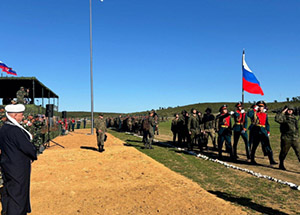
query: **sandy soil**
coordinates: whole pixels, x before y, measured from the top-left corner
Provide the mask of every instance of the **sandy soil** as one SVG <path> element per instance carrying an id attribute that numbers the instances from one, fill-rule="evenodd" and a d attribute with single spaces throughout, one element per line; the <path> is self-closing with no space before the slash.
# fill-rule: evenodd
<path id="1" fill-rule="evenodd" d="M 88 215 L 99 214 L 201 214 L 246 214 L 240 208 L 218 198 L 202 189 L 199 185 L 167 168 L 133 148 L 124 146 L 122 141 L 108 134 L 108 140 L 103 154 L 94 150 L 96 145 L 96 137 L 88 134 L 89 130 L 78 130 L 68 135 L 53 140 L 66 148 L 63 148 L 51 143 L 51 147 L 46 150 L 32 166 L 31 191 L 32 215 L 65 215 L 84 214 Z"/>

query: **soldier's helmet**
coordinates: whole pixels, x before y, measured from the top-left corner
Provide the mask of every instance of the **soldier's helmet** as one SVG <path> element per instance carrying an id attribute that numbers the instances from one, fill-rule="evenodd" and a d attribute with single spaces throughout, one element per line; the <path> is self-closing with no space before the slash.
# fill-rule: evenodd
<path id="1" fill-rule="evenodd" d="M 287 105 L 288 110 L 293 110 L 294 111 L 295 110 L 294 106 L 290 105 Z"/>
<path id="2" fill-rule="evenodd" d="M 240 100 L 238 103 L 236 103 L 235 107 L 239 107 L 244 105 L 243 104 Z"/>
<path id="3" fill-rule="evenodd" d="M 102 116 L 103 117 L 104 116 L 103 113 L 99 113 L 98 116 Z"/>
<path id="4" fill-rule="evenodd" d="M 181 114 L 184 115 L 188 112 L 186 110 L 182 110 Z"/>
<path id="5" fill-rule="evenodd" d="M 219 110 L 219 111 L 221 114 L 222 110 L 227 109 L 229 107 L 225 104 L 221 106 Z"/>
<path id="6" fill-rule="evenodd" d="M 265 102 L 261 100 L 262 101 L 258 101 L 256 104 L 257 106 L 262 107 L 266 107 L 266 103 Z"/>
<path id="7" fill-rule="evenodd" d="M 21 85 L 20 89 L 24 89 L 23 85 L 22 87 Z"/>
<path id="8" fill-rule="evenodd" d="M 212 113 L 212 109 L 209 107 L 207 107 L 205 111 L 207 113 Z"/>
<path id="9" fill-rule="evenodd" d="M 191 111 L 192 114 L 194 110 L 198 111 L 194 108 L 192 108 Z"/>
<path id="10" fill-rule="evenodd" d="M 35 114 L 34 117 L 35 118 L 39 118 L 39 115 Z"/>

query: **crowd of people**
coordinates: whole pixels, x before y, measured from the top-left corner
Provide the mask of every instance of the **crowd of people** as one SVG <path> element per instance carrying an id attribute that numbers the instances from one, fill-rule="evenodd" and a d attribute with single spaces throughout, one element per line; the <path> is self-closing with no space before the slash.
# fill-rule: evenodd
<path id="1" fill-rule="evenodd" d="M 239 159 L 237 151 L 239 140 L 241 137 L 244 144 L 246 157 L 250 164 L 257 165 L 255 158 L 257 148 L 260 143 L 264 156 L 268 156 L 270 164 L 274 165 L 278 164 L 275 160 L 269 138 L 270 134 L 270 128 L 267 104 L 263 101 L 259 101 L 247 111 L 244 108 L 242 102 L 238 102 L 235 106 L 235 111 L 229 111 L 227 105 L 223 105 L 219 108 L 219 112 L 216 116 L 212 113 L 212 109 L 208 107 L 203 114 L 194 108 L 189 112 L 184 110 L 180 113 L 175 113 L 171 123 L 171 130 L 173 134 L 173 142 L 175 146 L 186 148 L 190 151 L 193 151 L 196 145 L 200 151 L 213 149 L 218 152 L 218 158 L 223 160 L 223 146 L 225 142 L 225 152 L 229 153 L 229 158 L 233 161 Z M 156 112 L 153 110 L 148 113 L 148 116 L 127 116 L 123 117 L 121 116 L 113 118 L 111 117 L 106 119 L 106 126 L 115 128 L 119 131 L 126 131 L 135 133 L 139 135 L 143 136 L 143 142 L 146 148 L 152 148 L 154 134 L 159 134 L 159 119 L 164 120 L 163 118 L 159 118 Z M 300 163 L 300 149 L 298 124 L 299 120 L 295 115 L 296 110 L 293 106 L 289 105 L 284 108 L 276 111 L 275 121 L 280 124 L 281 140 L 281 149 L 279 158 L 279 168 L 286 171 L 284 161 L 289 150 L 292 147 Z M 209 140 L 211 140 L 212 148 L 208 147 Z"/>
<path id="2" fill-rule="evenodd" d="M 117 117 L 110 117 L 106 118 L 106 126 L 109 127 L 113 127 L 117 129 L 119 131 L 128 132 L 132 132 L 144 137 L 143 138 L 144 148 L 147 149 L 153 149 L 153 144 L 154 134 L 159 135 L 159 121 L 163 121 L 168 119 L 163 117 L 159 117 L 155 110 L 148 111 L 148 115 L 132 116 L 124 116 L 120 115 Z"/>
<path id="3" fill-rule="evenodd" d="M 177 145 L 182 147 L 186 146 L 188 150 L 193 150 L 194 145 L 198 145 L 200 152 L 207 148 L 209 138 L 213 145 L 213 149 L 218 151 L 219 160 L 223 158 L 223 145 L 225 141 L 225 150 L 229 155 L 231 160 L 235 161 L 239 158 L 237 154 L 237 145 L 241 136 L 245 146 L 245 151 L 247 159 L 252 164 L 256 164 L 255 156 L 258 145 L 261 144 L 264 155 L 268 157 L 271 165 L 279 164 L 274 159 L 269 137 L 270 133 L 270 125 L 268 119 L 267 107 L 265 102 L 259 101 L 247 112 L 243 109 L 243 105 L 240 101 L 235 105 L 236 111 L 228 111 L 227 105 L 220 106 L 219 115 L 213 116 L 211 108 L 206 108 L 205 115 L 193 108 L 190 113 L 183 111 L 179 114 L 175 114 L 173 121 L 172 119 L 171 129 L 173 133 L 173 142 Z M 276 114 L 275 121 L 280 124 L 281 138 L 281 149 L 279 159 L 280 163 L 279 168 L 285 171 L 284 161 L 291 146 L 293 148 L 300 163 L 300 152 L 298 122 L 299 121 L 294 114 L 294 107 L 289 105 Z M 233 144 L 232 141 L 232 132 L 233 134 Z M 232 118 L 234 122 L 232 123 Z"/>

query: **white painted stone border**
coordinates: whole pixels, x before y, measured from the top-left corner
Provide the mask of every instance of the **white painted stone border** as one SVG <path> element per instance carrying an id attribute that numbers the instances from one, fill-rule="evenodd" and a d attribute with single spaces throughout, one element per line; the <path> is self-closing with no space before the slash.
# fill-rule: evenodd
<path id="1" fill-rule="evenodd" d="M 266 175 L 244 168 L 239 167 L 231 164 L 229 164 L 223 161 L 217 160 L 219 159 L 214 159 L 200 153 L 198 154 L 192 151 L 188 151 L 185 149 L 177 147 L 171 144 L 163 143 L 155 139 L 154 138 L 154 142 L 158 142 L 163 145 L 169 146 L 175 148 L 180 151 L 184 151 L 191 155 L 193 155 L 199 158 L 200 158 L 224 165 L 225 166 L 228 168 L 230 168 L 245 172 L 259 178 L 263 178 L 272 181 L 285 185 L 289 186 L 291 188 L 296 190 L 300 190 L 300 186 L 290 182 L 285 181 Z M 142 138 L 142 136 L 129 132 L 125 132 L 126 134 L 130 134 L 134 136 Z"/>

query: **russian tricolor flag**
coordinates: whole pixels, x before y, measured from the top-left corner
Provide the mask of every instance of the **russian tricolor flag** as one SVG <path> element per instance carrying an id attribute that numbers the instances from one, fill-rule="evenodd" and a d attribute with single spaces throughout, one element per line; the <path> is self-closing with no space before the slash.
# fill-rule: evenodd
<path id="1" fill-rule="evenodd" d="M 7 73 L 8 74 L 14 75 L 17 76 L 17 73 L 13 70 L 11 70 L 13 69 L 7 66 L 7 65 L 0 61 L 0 69 L 2 69 L 2 71 Z"/>
<path id="2" fill-rule="evenodd" d="M 244 90 L 249 93 L 255 94 L 259 94 L 264 95 L 264 94 L 260 86 L 260 84 L 259 82 L 251 70 L 246 63 L 245 58 L 245 54 L 243 50 L 242 64 L 243 80 L 243 90 Z"/>

